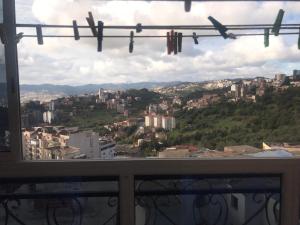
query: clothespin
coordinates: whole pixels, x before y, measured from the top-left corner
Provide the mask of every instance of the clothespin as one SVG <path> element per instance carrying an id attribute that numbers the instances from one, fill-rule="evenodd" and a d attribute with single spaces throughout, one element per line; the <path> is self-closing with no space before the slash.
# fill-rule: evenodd
<path id="1" fill-rule="evenodd" d="M 171 39 L 170 32 L 167 32 L 167 49 L 168 55 L 170 55 L 172 51 L 171 50 Z"/>
<path id="2" fill-rule="evenodd" d="M 139 22 L 136 26 L 136 32 L 138 33 L 142 32 L 142 24 L 140 23 Z"/>
<path id="3" fill-rule="evenodd" d="M 133 51 L 134 43 L 134 39 L 133 41 L 134 37 L 134 33 L 132 30 L 130 33 L 130 38 L 129 49 L 129 53 L 132 53 Z"/>
<path id="4" fill-rule="evenodd" d="M 227 33 L 226 33 L 228 30 L 228 28 L 220 23 L 220 22 L 213 18 L 214 17 L 209 16 L 208 18 L 216 29 L 217 29 L 223 38 L 226 39 L 229 37 Z"/>
<path id="5" fill-rule="evenodd" d="M 6 44 L 7 42 L 7 38 L 4 26 L 2 23 L 0 26 L 0 36 L 1 42 L 2 44 Z"/>
<path id="6" fill-rule="evenodd" d="M 172 53 L 174 50 L 174 30 L 171 30 L 170 37 L 170 47 Z"/>
<path id="7" fill-rule="evenodd" d="M 178 40 L 177 38 L 178 42 L 178 52 L 182 52 L 182 41 L 183 35 L 180 31 L 178 34 Z"/>
<path id="8" fill-rule="evenodd" d="M 279 33 L 281 27 L 284 14 L 284 10 L 280 9 L 279 11 L 276 19 L 272 29 L 272 34 L 273 32 L 276 37 L 277 35 L 278 37 Z"/>
<path id="9" fill-rule="evenodd" d="M 174 54 L 176 55 L 178 52 L 178 34 L 179 33 L 175 32 L 173 38 L 173 44 Z"/>
<path id="10" fill-rule="evenodd" d="M 298 48 L 300 51 L 300 29 L 299 27 L 299 31 L 298 44 Z"/>
<path id="11" fill-rule="evenodd" d="M 185 0 L 184 2 L 185 10 L 186 12 L 190 12 L 191 8 L 192 0 Z"/>
<path id="12" fill-rule="evenodd" d="M 78 27 L 76 20 L 73 20 L 73 26 L 74 36 L 75 40 L 79 40 L 80 38 Z"/>
<path id="13" fill-rule="evenodd" d="M 102 21 L 98 21 L 98 30 L 97 34 L 98 46 L 98 52 L 102 52 L 102 48 L 103 36 L 103 31 L 104 23 Z"/>
<path id="14" fill-rule="evenodd" d="M 271 29 L 267 28 L 265 29 L 264 30 L 264 45 L 265 47 L 269 47 L 269 30 Z"/>
<path id="15" fill-rule="evenodd" d="M 43 43 L 43 36 L 42 29 L 41 25 L 37 25 L 36 27 L 37 39 L 39 45 L 43 45 L 44 41 Z"/>
<path id="16" fill-rule="evenodd" d="M 24 33 L 22 31 L 20 34 L 19 32 L 16 36 L 16 43 L 18 44 L 23 37 Z"/>
<path id="17" fill-rule="evenodd" d="M 194 43 L 198 45 L 199 43 L 198 42 L 198 38 L 195 32 L 193 32 L 193 37 L 192 37 L 194 41 Z"/>
<path id="18" fill-rule="evenodd" d="M 88 12 L 89 16 L 90 17 L 86 17 L 86 19 L 88 23 L 88 25 L 89 25 L 92 32 L 93 36 L 97 37 L 97 30 L 95 26 L 95 22 L 93 17 L 92 12 Z"/>

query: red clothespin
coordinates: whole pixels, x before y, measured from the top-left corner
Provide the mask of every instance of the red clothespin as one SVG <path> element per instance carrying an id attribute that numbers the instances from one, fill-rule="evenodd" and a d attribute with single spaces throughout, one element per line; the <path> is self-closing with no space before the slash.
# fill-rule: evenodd
<path id="1" fill-rule="evenodd" d="M 167 51 L 169 55 L 170 55 L 172 51 L 171 50 L 171 39 L 170 32 L 167 32 Z"/>

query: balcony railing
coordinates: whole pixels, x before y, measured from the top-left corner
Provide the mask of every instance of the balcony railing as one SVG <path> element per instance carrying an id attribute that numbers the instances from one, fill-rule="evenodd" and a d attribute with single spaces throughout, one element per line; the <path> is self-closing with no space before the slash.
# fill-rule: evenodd
<path id="1" fill-rule="evenodd" d="M 56 225 L 67 224 L 77 225 L 82 224 L 160 225 L 209 224 L 241 225 L 252 224 L 270 225 L 298 223 L 298 159 L 284 159 L 194 160 L 139 160 L 117 161 L 50 161 L 40 162 L 27 161 L 16 163 L 0 163 L 0 224 L 38 224 Z"/>

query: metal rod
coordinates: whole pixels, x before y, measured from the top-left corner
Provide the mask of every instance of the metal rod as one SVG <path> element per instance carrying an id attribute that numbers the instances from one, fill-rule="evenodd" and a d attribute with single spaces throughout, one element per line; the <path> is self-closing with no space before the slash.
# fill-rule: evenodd
<path id="1" fill-rule="evenodd" d="M 160 30 L 172 29 L 193 30 L 215 30 L 214 26 L 208 25 L 142 25 L 142 30 L 147 29 L 151 30 L 155 29 Z M 234 24 L 236 25 L 224 25 L 230 30 L 256 30 L 268 28 L 272 28 L 274 26 L 271 24 L 247 24 L 243 25 L 239 24 Z M 35 28 L 36 26 L 40 26 L 44 28 L 72 28 L 73 30 L 73 25 L 57 25 L 35 24 L 16 24 L 16 27 L 23 28 Z M 102 27 L 105 29 L 136 29 L 137 25 L 131 26 L 133 25 L 107 25 Z M 300 24 L 282 24 L 281 29 L 299 29 L 300 25 Z M 82 25 L 78 25 L 78 28 L 89 29 L 91 28 L 90 26 Z M 96 26 L 92 28 L 97 28 L 99 27 L 97 26 Z"/>
<path id="2" fill-rule="evenodd" d="M 138 35 L 140 36 L 135 36 L 135 38 L 165 38 L 168 36 L 164 35 Z M 74 38 L 74 36 L 72 35 L 45 35 L 42 37 L 47 38 Z M 104 35 L 103 38 L 130 38 L 130 36 L 128 35 Z M 237 36 L 262 36 L 265 34 L 263 33 L 250 33 L 246 34 L 234 34 Z M 219 37 L 222 35 L 214 34 L 210 34 L 206 35 L 197 35 L 197 37 Z M 287 33 L 280 33 L 280 35 L 299 35 L 300 33 L 298 32 L 291 32 Z M 84 38 L 95 38 L 94 36 L 90 35 L 82 35 L 79 37 Z M 27 38 L 35 38 L 38 36 L 34 35 L 25 35 L 22 37 Z M 194 36 L 192 35 L 182 35 L 182 37 L 187 38 L 191 38 Z M 274 34 L 269 34 L 272 35 Z"/>
<path id="3" fill-rule="evenodd" d="M 274 188 L 258 189 L 244 188 L 246 189 L 240 188 L 232 189 L 222 188 L 224 189 L 218 188 L 220 189 L 196 190 L 198 189 L 190 190 L 151 190 L 139 191 L 135 191 L 135 195 L 138 196 L 162 196 L 183 195 L 199 195 L 218 194 L 239 193 L 276 193 L 280 194 L 280 188 Z"/>

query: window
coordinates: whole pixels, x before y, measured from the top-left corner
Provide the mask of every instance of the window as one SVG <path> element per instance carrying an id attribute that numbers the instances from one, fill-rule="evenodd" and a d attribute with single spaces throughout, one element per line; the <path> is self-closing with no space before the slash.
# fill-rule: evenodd
<path id="1" fill-rule="evenodd" d="M 25 32 L 18 45 L 18 55 L 20 78 L 20 94 L 23 155 L 25 159 L 36 160 L 30 150 L 30 144 L 33 139 L 38 143 L 37 149 L 45 153 L 36 158 L 45 159 L 55 147 L 56 158 L 64 159 L 93 158 L 101 158 L 100 149 L 102 145 L 112 144 L 111 160 L 135 157 L 146 158 L 182 158 L 265 157 L 294 157 L 299 153 L 299 111 L 297 106 L 299 87 L 299 63 L 292 59 L 297 58 L 297 48 L 298 28 L 291 25 L 297 23 L 300 2 L 277 3 L 267 2 L 258 4 L 254 2 L 206 3 L 195 2 L 191 13 L 185 13 L 180 2 L 137 2 L 121 2 L 67 1 L 48 4 L 39 0 L 31 2 L 16 1 L 17 33 Z M 86 16 L 90 10 L 93 14 L 95 25 L 101 19 L 105 24 L 101 50 L 96 38 L 88 27 L 79 27 L 80 40 L 74 40 L 74 25 L 87 26 Z M 265 31 L 272 28 L 280 9 L 285 10 L 279 37 L 268 36 Z M 167 50 L 167 39 L 167 32 L 171 33 L 171 25 L 177 25 L 176 48 L 181 48 L 169 54 Z M 212 22 L 210 15 L 230 29 L 224 41 Z M 219 12 L 217 4 L 223 4 L 230 13 Z M 125 29 L 108 29 L 106 25 L 123 25 Z M 181 32 L 184 36 L 180 47 L 177 40 Z M 1 131 L 3 140 L 7 140 L 8 131 Z M 227 24 L 236 24 L 239 17 L 241 29 Z M 147 29 L 146 25 L 156 25 L 155 29 Z M 128 9 L 127 14 L 120 13 L 124 8 Z M 269 24 L 265 29 L 261 29 L 261 24 Z M 209 30 L 205 30 L 202 25 L 210 25 Z M 269 14 L 261 13 L 272 7 Z M 155 17 L 157 11 L 162 12 L 160 17 Z M 168 29 L 159 26 L 166 23 Z M 143 38 L 138 36 L 160 36 Z M 183 15 L 177 18 L 173 14 Z M 191 24 L 186 27 L 180 24 Z M 246 26 L 252 23 L 253 27 Z M 56 25 L 69 25 L 63 27 Z"/>
<path id="2" fill-rule="evenodd" d="M 0 151 L 8 151 L 9 149 L 9 125 L 8 120 L 9 122 L 8 113 L 8 106 L 7 85 L 7 80 L 5 64 L 5 52 L 4 47 L 1 43 L 0 50 Z M 0 3 L 0 23 L 3 23 L 3 5 L 1 0 Z"/>

